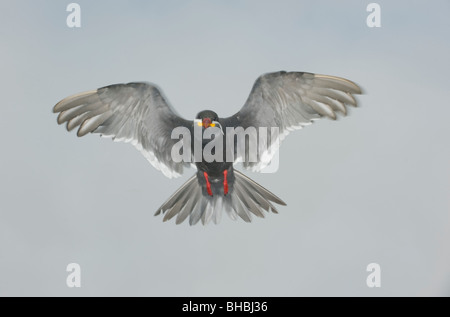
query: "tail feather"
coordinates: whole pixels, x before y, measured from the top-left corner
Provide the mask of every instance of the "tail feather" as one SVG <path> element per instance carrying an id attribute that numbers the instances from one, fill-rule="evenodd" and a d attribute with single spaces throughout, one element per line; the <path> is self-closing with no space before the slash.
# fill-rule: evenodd
<path id="1" fill-rule="evenodd" d="M 216 199 L 214 200 L 215 204 L 214 205 L 213 222 L 216 224 L 220 223 L 221 218 L 222 214 L 223 204 L 223 198 L 224 197 L 220 196 Z"/>
<path id="2" fill-rule="evenodd" d="M 157 211 L 154 215 L 164 214 L 163 221 L 167 221 L 176 216 L 176 224 L 183 223 L 189 216 L 189 224 L 194 225 L 201 221 L 204 226 L 212 221 L 216 224 L 220 222 L 223 209 L 233 221 L 239 217 L 246 222 L 251 222 L 252 218 L 252 214 L 260 218 L 264 218 L 264 211 L 268 212 L 279 213 L 273 204 L 286 205 L 281 199 L 248 177 L 234 169 L 234 174 L 235 178 L 233 187 L 226 196 L 215 195 L 211 197 L 203 192 L 195 174 L 174 193 Z"/>
<path id="3" fill-rule="evenodd" d="M 196 182 L 196 178 L 195 175 L 192 177 L 177 190 L 164 204 L 160 206 L 155 214 L 155 216 L 160 214 L 161 212 L 165 213 L 164 212 L 172 208 L 177 201 L 178 201 L 180 197 L 189 187 L 194 186 Z"/>
<path id="4" fill-rule="evenodd" d="M 264 215 L 260 209 L 248 195 L 244 187 L 237 181 L 236 180 L 235 188 L 237 192 L 239 198 L 244 204 L 247 208 L 249 210 L 255 215 L 259 217 L 264 218 Z"/>
<path id="5" fill-rule="evenodd" d="M 272 203 L 269 202 L 270 207 L 272 212 L 276 214 L 278 214 L 278 210 L 274 207 Z"/>
<path id="6" fill-rule="evenodd" d="M 208 197 L 202 196 L 202 197 L 199 202 L 196 206 L 194 210 L 191 212 L 189 222 L 190 225 L 194 225 L 198 223 L 202 217 L 204 213 L 208 203 L 209 199 Z"/>
<path id="7" fill-rule="evenodd" d="M 270 203 L 262 197 L 259 193 L 255 191 L 253 192 L 248 189 L 245 186 L 244 189 L 249 196 L 255 201 L 258 203 L 261 208 L 268 212 L 270 211 Z"/>
<path id="8" fill-rule="evenodd" d="M 245 175 L 235 170 L 234 172 L 237 180 L 238 179 L 239 179 L 249 187 L 261 194 L 262 197 L 276 203 L 285 206 L 287 204 L 278 197 Z"/>
<path id="9" fill-rule="evenodd" d="M 186 205 L 190 198 L 191 193 L 195 190 L 195 183 L 188 186 L 181 192 L 179 197 L 172 207 L 165 215 L 163 219 L 163 221 L 167 221 L 169 220 L 179 213 L 184 206 L 186 206 Z"/>
<path id="10" fill-rule="evenodd" d="M 239 198 L 236 194 L 235 196 L 233 196 L 231 200 L 232 202 L 232 207 L 236 212 L 238 216 L 246 222 L 251 222 L 251 217 L 248 211 L 247 212 L 247 208 Z"/>
<path id="11" fill-rule="evenodd" d="M 218 199 L 212 200 L 210 199 L 207 204 L 204 211 L 201 219 L 203 225 L 208 224 L 211 220 L 215 211 L 214 209 L 215 201 Z"/>
<path id="12" fill-rule="evenodd" d="M 182 200 L 179 200 L 165 215 L 163 219 L 163 222 L 165 222 L 169 220 L 174 216 L 181 210 L 182 206 Z"/>
<path id="13" fill-rule="evenodd" d="M 199 202 L 202 197 L 201 191 L 199 187 L 196 187 L 193 194 L 191 198 L 188 202 L 178 214 L 176 220 L 176 224 L 181 224 L 190 214 L 195 207 Z"/>
<path id="14" fill-rule="evenodd" d="M 233 208 L 232 207 L 232 199 L 231 201 L 232 195 L 228 195 L 224 197 L 223 198 L 223 208 L 230 218 L 234 221 L 238 220 L 238 216 L 235 209 Z"/>

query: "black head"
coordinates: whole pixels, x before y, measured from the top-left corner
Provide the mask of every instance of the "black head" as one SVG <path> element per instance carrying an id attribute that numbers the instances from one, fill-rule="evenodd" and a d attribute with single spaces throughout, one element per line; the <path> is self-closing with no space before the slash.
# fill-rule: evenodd
<path id="1" fill-rule="evenodd" d="M 214 112 L 210 110 L 205 110 L 198 113 L 195 121 L 198 122 L 199 125 L 203 125 L 204 128 L 208 128 L 210 126 L 215 126 L 215 124 L 217 124 L 219 119 L 217 114 Z"/>
<path id="2" fill-rule="evenodd" d="M 209 110 L 205 110 L 200 112 L 199 112 L 196 117 L 196 119 L 200 119 L 203 120 L 204 118 L 208 118 L 213 121 L 218 121 L 218 115 L 213 111 Z"/>

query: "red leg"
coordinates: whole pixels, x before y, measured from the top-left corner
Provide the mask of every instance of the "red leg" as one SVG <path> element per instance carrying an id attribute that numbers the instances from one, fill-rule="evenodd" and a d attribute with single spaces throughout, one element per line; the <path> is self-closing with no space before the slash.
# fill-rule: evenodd
<path id="1" fill-rule="evenodd" d="M 206 181 L 207 191 L 210 196 L 213 196 L 210 183 L 208 179 L 208 175 L 207 172 L 204 172 L 204 176 Z"/>
<path id="2" fill-rule="evenodd" d="M 224 183 L 223 181 L 224 189 L 224 195 L 227 195 L 228 191 L 228 186 L 227 175 L 228 171 L 226 170 L 225 169 L 223 173 L 224 175 Z"/>

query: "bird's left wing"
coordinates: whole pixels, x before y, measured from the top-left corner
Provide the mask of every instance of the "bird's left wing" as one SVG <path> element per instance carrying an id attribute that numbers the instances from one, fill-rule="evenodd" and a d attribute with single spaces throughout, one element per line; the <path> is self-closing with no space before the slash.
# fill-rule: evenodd
<path id="1" fill-rule="evenodd" d="M 116 141 L 128 142 L 134 145 L 148 160 L 156 169 L 161 170 L 168 178 L 177 177 L 182 174 L 184 165 L 189 167 L 190 163 L 178 163 L 173 161 L 171 155 L 172 146 L 179 141 L 171 139 L 171 134 L 173 129 L 180 126 L 192 129 L 192 122 L 185 120 L 176 114 L 157 87 L 148 83 L 127 83 L 107 86 L 99 89 L 78 94 L 64 99 L 54 106 L 53 111 L 59 113 L 58 120 L 59 124 L 67 123 L 68 132 L 79 126 L 77 136 L 83 136 L 90 132 L 113 138 Z"/>
<path id="2" fill-rule="evenodd" d="M 237 159 L 243 160 L 243 166 L 254 171 L 260 171 L 269 164 L 276 150 L 272 146 L 282 141 L 290 131 L 309 125 L 315 120 L 325 117 L 336 119 L 338 111 L 343 115 L 347 114 L 346 106 L 351 105 L 356 107 L 357 103 L 353 94 L 361 94 L 361 89 L 354 82 L 339 77 L 302 72 L 289 72 L 281 71 L 273 73 L 264 74 L 257 79 L 245 104 L 238 113 L 230 117 L 222 119 L 222 125 L 228 127 L 241 127 L 245 129 L 249 127 L 262 128 L 271 128 L 275 127 L 279 129 L 279 137 L 268 141 L 266 153 L 261 153 L 256 162 L 251 162 L 241 157 Z"/>

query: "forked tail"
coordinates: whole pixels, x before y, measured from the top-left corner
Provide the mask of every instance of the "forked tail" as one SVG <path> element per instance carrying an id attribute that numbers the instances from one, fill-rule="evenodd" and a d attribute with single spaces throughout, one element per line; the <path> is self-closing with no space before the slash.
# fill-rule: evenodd
<path id="1" fill-rule="evenodd" d="M 180 224 L 189 217 L 189 225 L 195 225 L 201 220 L 204 225 L 209 223 L 212 220 L 215 224 L 219 224 L 224 209 L 231 219 L 235 220 L 239 217 L 247 222 L 251 222 L 252 218 L 252 214 L 258 217 L 264 218 L 264 211 L 278 213 L 273 204 L 286 205 L 281 199 L 248 177 L 234 169 L 235 180 L 234 185 L 227 195 L 213 195 L 215 196 L 204 195 L 196 175 L 192 177 L 177 190 L 157 211 L 154 215 L 164 214 L 163 221 L 167 221 L 176 216 L 176 224 Z"/>

